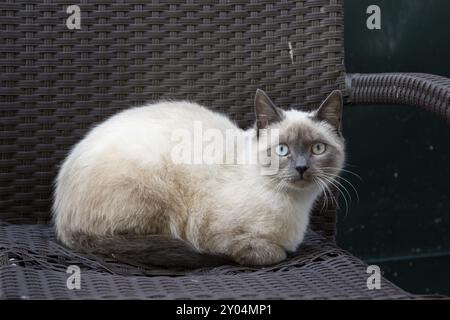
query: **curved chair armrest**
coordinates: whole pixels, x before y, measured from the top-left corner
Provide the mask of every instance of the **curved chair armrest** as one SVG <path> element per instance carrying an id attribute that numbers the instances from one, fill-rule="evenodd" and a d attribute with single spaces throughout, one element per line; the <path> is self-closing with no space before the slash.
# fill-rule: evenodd
<path id="1" fill-rule="evenodd" d="M 450 124 L 450 79 L 435 75 L 415 73 L 382 73 L 378 74 L 346 74 L 346 86 L 349 96 L 349 102 L 355 104 L 382 103 L 412 105 L 430 111 L 444 119 Z"/>

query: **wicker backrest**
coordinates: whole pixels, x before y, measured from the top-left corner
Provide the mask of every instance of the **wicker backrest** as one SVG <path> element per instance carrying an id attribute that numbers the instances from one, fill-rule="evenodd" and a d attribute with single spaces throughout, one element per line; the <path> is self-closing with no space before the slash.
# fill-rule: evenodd
<path id="1" fill-rule="evenodd" d="M 228 114 L 243 127 L 253 122 L 253 97 L 257 87 L 266 90 L 276 103 L 283 107 L 315 107 L 332 89 L 343 88 L 343 0 L 275 1 L 210 0 L 160 1 L 126 0 L 106 1 L 77 1 L 81 10 L 81 30 L 69 30 L 66 25 L 66 7 L 75 3 L 67 0 L 53 0 L 25 1 L 1 1 L 0 10 L 0 75 L 1 79 L 0 94 L 0 218 L 20 222 L 48 222 L 53 181 L 59 164 L 73 144 L 77 142 L 89 128 L 119 110 L 160 98 L 191 99 Z M 331 236 L 334 229 L 334 208 L 313 214 L 313 227 Z"/>

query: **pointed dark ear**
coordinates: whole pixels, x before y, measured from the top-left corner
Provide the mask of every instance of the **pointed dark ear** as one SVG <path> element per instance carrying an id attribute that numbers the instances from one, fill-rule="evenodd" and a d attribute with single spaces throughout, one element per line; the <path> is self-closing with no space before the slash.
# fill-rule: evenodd
<path id="1" fill-rule="evenodd" d="M 281 121 L 283 117 L 282 109 L 277 108 L 263 90 L 257 89 L 255 97 L 255 105 L 256 127 L 257 130 L 266 128 L 272 124 Z"/>
<path id="2" fill-rule="evenodd" d="M 316 113 L 316 118 L 321 121 L 325 121 L 332 125 L 337 131 L 341 132 L 341 128 L 343 105 L 343 97 L 341 91 L 335 90 L 323 101 Z"/>

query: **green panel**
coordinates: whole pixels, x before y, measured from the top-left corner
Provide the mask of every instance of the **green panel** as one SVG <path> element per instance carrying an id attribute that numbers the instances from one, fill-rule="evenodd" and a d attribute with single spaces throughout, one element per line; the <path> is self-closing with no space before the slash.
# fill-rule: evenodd
<path id="1" fill-rule="evenodd" d="M 446 0 L 345 0 L 345 32 L 346 60 L 347 72 L 353 73 L 358 72 L 364 73 L 381 72 L 425 72 L 450 77 L 450 41 L 449 37 L 450 23 L 449 15 L 450 11 L 450 1 Z M 381 10 L 381 30 L 369 30 L 366 26 L 366 21 L 369 16 L 366 11 L 370 5 L 378 5 Z"/>
<path id="2" fill-rule="evenodd" d="M 362 181 L 349 174 L 344 175 L 357 189 L 359 196 L 359 203 L 354 191 L 345 184 L 353 200 L 346 214 L 345 203 L 341 198 L 341 207 L 338 232 L 340 244 L 364 259 L 422 254 L 450 249 L 450 196 L 449 192 L 450 164 L 450 127 L 426 112 L 403 106 L 358 106 L 346 108 L 344 116 L 344 130 L 347 142 L 348 159 L 346 168 L 362 176 Z"/>
<path id="3" fill-rule="evenodd" d="M 384 276 L 400 286 L 404 289 L 410 292 L 415 292 L 425 294 L 431 294 L 440 292 L 443 294 L 449 295 L 448 287 L 450 289 L 450 278 L 448 275 L 450 268 L 450 255 L 430 255 L 429 257 L 411 258 L 389 261 L 389 260 L 378 263 L 384 272 Z"/>
<path id="4" fill-rule="evenodd" d="M 342 197 L 338 223 L 338 243 L 370 264 L 378 264 L 388 278 L 407 290 L 418 293 L 438 293 L 450 295 L 450 261 L 450 126 L 426 112 L 408 106 L 347 106 L 344 115 L 344 127 L 348 150 L 348 169 L 357 173 L 362 177 L 362 181 L 349 174 L 343 176 L 354 185 L 359 194 L 359 203 L 352 189 L 346 185 L 353 199 L 347 211 Z M 346 58 L 347 72 L 426 72 L 450 77 L 450 43 L 448 33 L 450 29 L 450 0 L 387 0 L 381 1 L 345 0 L 346 39 Z M 366 29 L 367 7 L 374 4 L 381 8 L 382 30 L 370 30 Z"/>

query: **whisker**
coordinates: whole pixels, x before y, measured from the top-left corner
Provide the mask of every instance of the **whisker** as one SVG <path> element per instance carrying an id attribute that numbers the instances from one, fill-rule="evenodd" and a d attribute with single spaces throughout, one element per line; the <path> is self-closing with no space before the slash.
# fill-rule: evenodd
<path id="1" fill-rule="evenodd" d="M 333 181 L 333 183 L 335 183 L 337 184 L 345 190 L 343 191 L 345 191 L 349 198 L 350 204 L 352 203 L 352 198 L 350 193 L 346 187 L 340 182 L 335 178 L 339 178 L 339 176 L 335 176 L 335 177 L 325 175 L 325 177 L 326 177 Z"/>
<path id="2" fill-rule="evenodd" d="M 359 179 L 359 180 L 363 181 L 363 178 L 359 175 L 352 171 L 346 169 L 334 167 L 323 167 L 320 169 L 328 169 L 340 171 L 348 173 L 353 175 Z"/>
<path id="3" fill-rule="evenodd" d="M 336 188 L 337 190 L 342 196 L 344 200 L 346 207 L 345 216 L 347 216 L 349 207 L 349 205 L 345 194 L 339 187 L 335 182 L 337 181 L 332 179 L 332 178 L 321 175 L 320 177 L 325 180 L 330 184 Z"/>
<path id="4" fill-rule="evenodd" d="M 318 176 L 319 180 L 323 185 L 326 191 L 330 197 L 329 198 L 331 202 L 335 202 L 333 203 L 335 204 L 337 209 L 340 209 L 340 206 L 337 200 L 334 195 L 331 191 L 328 184 L 319 177 Z M 328 203 L 327 204 L 328 206 Z"/>
<path id="5" fill-rule="evenodd" d="M 325 207 L 326 204 L 328 207 L 328 200 L 327 196 L 323 187 L 318 180 L 314 177 L 313 176 L 313 181 L 318 185 L 321 191 L 321 192 L 324 196 L 324 201 L 322 203 L 322 207 L 320 211 L 321 213 Z"/>
<path id="6" fill-rule="evenodd" d="M 337 199 L 334 194 L 331 190 L 328 184 L 325 184 L 329 193 L 329 194 L 337 209 L 340 210 L 340 208 L 341 208 Z"/>
<path id="7" fill-rule="evenodd" d="M 350 187 L 352 188 L 356 195 L 358 203 L 360 200 L 358 192 L 353 184 L 348 180 L 338 175 L 333 174 L 329 174 L 329 175 L 335 177 L 333 178 L 337 178 L 340 179 L 349 184 Z"/>

